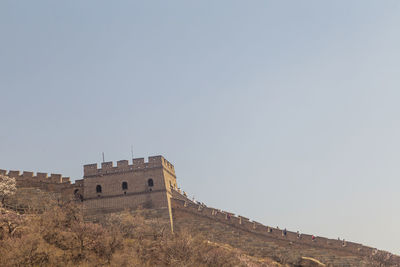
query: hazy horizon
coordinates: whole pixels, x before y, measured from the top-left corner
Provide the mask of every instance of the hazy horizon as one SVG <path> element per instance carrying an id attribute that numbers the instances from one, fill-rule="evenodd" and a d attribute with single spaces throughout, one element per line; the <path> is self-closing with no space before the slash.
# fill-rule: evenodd
<path id="1" fill-rule="evenodd" d="M 82 178 L 83 164 L 100 163 L 102 151 L 107 162 L 130 158 L 132 144 L 135 158 L 163 154 L 175 167 L 178 185 L 196 199 L 208 205 L 236 213 L 268 225 L 331 238 L 340 238 L 400 254 L 400 212 L 400 179 L 399 150 L 400 48 L 400 3 L 396 1 L 353 1 L 204 1 L 198 2 L 176 1 L 71 1 L 65 2 L 43 1 L 1 1 L 0 6 L 0 76 L 1 100 L 0 169 L 6 169 L 60 173 L 75 179 Z"/>

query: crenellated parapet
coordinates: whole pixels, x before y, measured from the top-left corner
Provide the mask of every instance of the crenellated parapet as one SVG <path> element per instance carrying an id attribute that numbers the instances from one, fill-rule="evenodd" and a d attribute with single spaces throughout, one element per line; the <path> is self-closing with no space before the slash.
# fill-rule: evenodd
<path id="1" fill-rule="evenodd" d="M 0 174 L 2 175 L 6 175 L 10 177 L 14 178 L 19 182 L 29 181 L 40 182 L 48 183 L 61 184 L 71 184 L 70 177 L 64 177 L 60 174 L 53 174 L 53 173 L 49 175 L 48 173 L 38 172 L 36 173 L 28 171 L 22 171 L 24 172 L 13 170 L 8 170 L 10 171 L 0 169 Z"/>
<path id="2" fill-rule="evenodd" d="M 146 163 L 144 158 L 136 158 L 132 159 L 132 164 L 130 164 L 128 160 L 123 160 L 117 161 L 115 166 L 113 162 L 105 162 L 101 163 L 101 167 L 99 168 L 97 163 L 84 165 L 84 177 L 98 176 L 110 174 L 127 172 L 132 171 L 140 171 L 153 168 L 163 168 L 173 175 L 175 176 L 175 172 L 174 167 L 168 160 L 161 156 L 153 156 L 149 157 Z"/>

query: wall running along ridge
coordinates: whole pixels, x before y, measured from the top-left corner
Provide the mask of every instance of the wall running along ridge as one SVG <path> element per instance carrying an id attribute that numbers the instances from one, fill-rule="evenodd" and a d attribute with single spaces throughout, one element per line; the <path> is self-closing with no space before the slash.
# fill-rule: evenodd
<path id="1" fill-rule="evenodd" d="M 306 234 L 299 234 L 296 232 L 286 231 L 286 235 L 282 234 L 284 230 L 273 227 L 265 226 L 258 222 L 250 220 L 242 216 L 236 216 L 232 213 L 213 208 L 208 207 L 202 204 L 196 203 L 190 200 L 175 190 L 171 200 L 175 229 L 185 225 L 194 229 L 197 228 L 203 232 L 208 233 L 213 233 L 213 228 L 220 229 L 219 233 L 215 231 L 213 236 L 218 236 L 222 230 L 230 235 L 228 239 L 233 238 L 232 232 L 242 233 L 242 236 L 250 234 L 267 242 L 271 242 L 279 246 L 289 247 L 294 250 L 298 249 L 302 250 L 307 249 L 307 253 L 316 254 L 310 252 L 314 248 L 330 252 L 331 255 L 355 256 L 367 259 L 384 259 L 391 264 L 396 266 L 400 266 L 400 257 L 385 251 L 381 251 L 361 244 L 316 236 L 313 242 L 312 235 Z M 232 241 L 234 246 L 238 246 L 238 242 Z M 226 237 L 221 241 L 227 241 Z M 314 257 L 319 255 L 310 255 Z"/>
<path id="2" fill-rule="evenodd" d="M 354 262 L 360 261 L 360 257 L 364 259 L 383 259 L 400 267 L 400 257 L 387 252 L 355 243 L 316 236 L 313 242 L 311 235 L 287 231 L 283 236 L 283 230 L 266 226 L 241 216 L 236 216 L 232 213 L 213 208 L 191 201 L 185 196 L 180 193 L 177 184 L 174 166 L 162 156 L 148 157 L 147 163 L 144 158 L 133 159 L 131 165 L 128 160 L 119 160 L 115 167 L 112 162 L 103 162 L 100 169 L 97 164 L 84 165 L 84 178 L 71 183 L 70 178 L 57 174 L 38 173 L 0 170 L 0 174 L 15 178 L 17 182 L 17 188 L 36 188 L 49 192 L 60 193 L 63 199 L 74 199 L 82 205 L 87 218 L 98 218 L 110 213 L 129 209 L 133 210 L 139 207 L 154 211 L 163 218 L 169 218 L 171 229 L 187 227 L 194 229 L 198 228 L 212 237 L 219 237 L 224 241 L 238 247 L 250 242 L 255 242 L 261 251 L 266 249 L 267 244 L 272 245 L 274 252 L 279 247 L 289 247 L 293 250 L 297 250 L 315 257 L 315 249 L 331 252 L 339 257 L 345 257 L 347 263 L 353 261 L 352 266 L 356 266 Z M 95 190 L 98 184 L 102 189 L 100 193 Z M 123 181 L 127 183 L 128 187 L 122 188 Z M 149 178 L 153 183 L 150 187 Z M 243 238 L 248 241 L 243 242 Z"/>

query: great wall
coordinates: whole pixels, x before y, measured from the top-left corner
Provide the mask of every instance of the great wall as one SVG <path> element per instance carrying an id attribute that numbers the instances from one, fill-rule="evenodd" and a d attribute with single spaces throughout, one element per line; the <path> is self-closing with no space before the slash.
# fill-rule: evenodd
<path id="1" fill-rule="evenodd" d="M 326 263 L 332 263 L 337 262 L 332 255 L 336 255 L 344 266 L 369 266 L 361 259 L 384 259 L 395 266 L 400 266 L 400 257 L 385 251 L 383 251 L 357 243 L 334 239 L 330 239 L 318 236 L 313 237 L 313 235 L 289 231 L 273 227 L 267 226 L 239 215 L 237 216 L 229 212 L 205 206 L 206 205 L 194 202 L 176 192 L 172 200 L 174 222 L 180 225 L 186 225 L 191 228 L 195 227 L 206 233 L 216 232 L 214 228 L 220 229 L 217 231 L 228 233 L 229 237 L 222 238 L 220 241 L 225 241 L 231 238 L 237 239 L 231 242 L 237 247 L 241 247 L 240 236 L 249 236 L 256 237 L 259 241 L 256 247 L 261 248 L 267 243 L 273 244 L 272 250 L 277 249 L 288 248 L 291 252 L 295 251 L 300 254 L 310 256 L 321 260 Z M 269 256 L 273 255 L 273 251 L 264 251 L 267 252 L 261 256 Z M 328 252 L 329 257 L 325 257 L 321 251 Z M 190 223 L 190 220 L 197 222 L 198 223 Z M 346 260 L 340 259 L 342 257 L 346 258 Z M 200 224 L 201 221 L 206 223 Z M 216 224 L 220 225 L 217 228 Z M 350 265 L 346 264 L 347 261 Z"/>
<path id="2" fill-rule="evenodd" d="M 103 162 L 100 169 L 96 164 L 85 165 L 83 179 L 79 179 L 72 183 L 69 177 L 64 177 L 59 174 L 54 174 L 13 171 L 0 170 L 0 174 L 15 178 L 18 190 L 27 192 L 31 189 L 37 189 L 42 191 L 56 194 L 60 200 L 73 200 L 83 207 L 88 219 L 92 220 L 113 212 L 117 212 L 127 208 L 134 209 L 141 207 L 156 211 L 170 226 L 172 231 L 187 228 L 204 232 L 211 241 L 224 242 L 234 247 L 263 256 L 273 256 L 276 251 L 288 251 L 317 259 L 332 266 L 367 266 L 370 261 L 383 261 L 391 266 L 400 266 L 400 256 L 360 244 L 342 240 L 332 239 L 266 226 L 260 223 L 232 213 L 209 207 L 201 203 L 190 200 L 177 186 L 174 166 L 161 156 L 153 156 L 146 163 L 144 158 L 133 159 L 131 166 L 128 160 L 118 161 L 115 167 L 112 162 Z"/>

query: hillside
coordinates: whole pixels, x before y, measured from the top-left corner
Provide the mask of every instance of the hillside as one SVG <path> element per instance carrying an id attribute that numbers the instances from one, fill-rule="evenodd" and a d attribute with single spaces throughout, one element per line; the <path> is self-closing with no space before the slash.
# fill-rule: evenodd
<path id="1" fill-rule="evenodd" d="M 228 244 L 243 251 L 248 255 L 264 258 L 265 257 L 273 259 L 278 262 L 291 264 L 291 266 L 296 266 L 305 258 L 312 258 L 327 266 L 400 266 L 400 257 L 387 252 L 363 246 L 360 244 L 349 242 L 344 242 L 337 240 L 332 240 L 318 236 L 313 240 L 311 235 L 303 234 L 299 235 L 293 232 L 287 231 L 285 236 L 284 230 L 265 226 L 259 223 L 249 221 L 249 219 L 242 217 L 237 217 L 230 213 L 201 205 L 188 200 L 174 199 L 173 204 L 174 223 L 177 229 L 181 229 L 189 228 L 196 232 L 204 233 L 206 238 L 215 242 Z"/>
<path id="2" fill-rule="evenodd" d="M 268 258 L 258 258 L 247 255 L 240 250 L 221 243 L 210 242 L 198 232 L 183 230 L 173 234 L 166 228 L 163 220 L 153 216 L 152 211 L 141 210 L 134 213 L 124 212 L 111 215 L 101 222 L 90 222 L 84 221 L 81 210 L 75 204 L 67 204 L 62 206 L 55 205 L 39 213 L 21 214 L 7 208 L 0 208 L 0 266 L 280 266 L 282 265 Z"/>
<path id="3" fill-rule="evenodd" d="M 237 217 L 230 213 L 207 207 L 205 205 L 193 202 L 175 191 L 171 200 L 174 228 L 174 235 L 170 230 L 170 221 L 164 209 L 141 209 L 134 212 L 127 211 L 94 217 L 85 217 L 79 202 L 61 203 L 56 201 L 54 195 L 35 189 L 25 188 L 7 201 L 6 206 L 1 209 L 0 224 L 0 266 L 176 266 L 399 266 L 399 257 L 386 252 L 380 251 L 349 242 L 344 247 L 341 242 L 318 237 L 313 242 L 311 236 L 305 235 L 298 237 L 296 233 L 288 232 L 282 236 L 282 230 L 267 227 L 243 217 Z"/>

